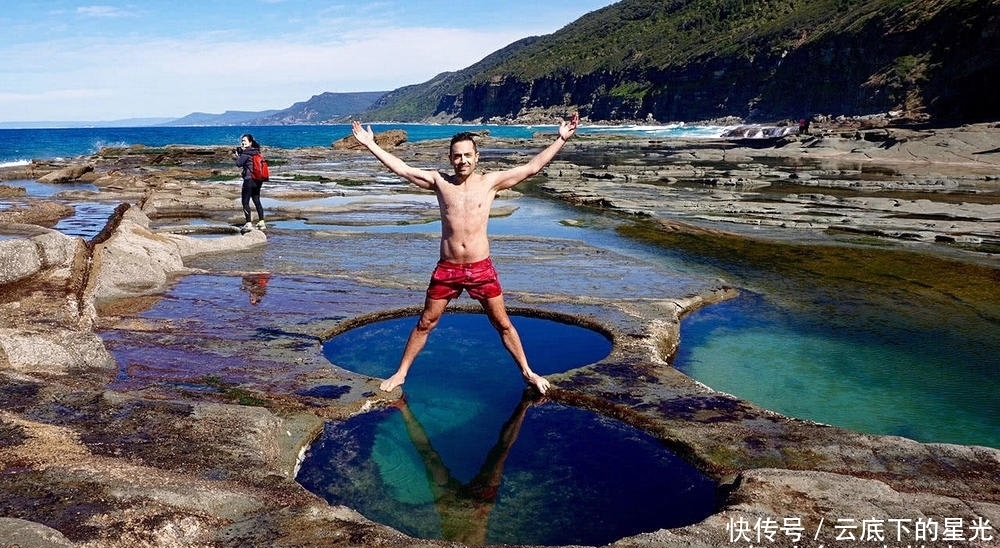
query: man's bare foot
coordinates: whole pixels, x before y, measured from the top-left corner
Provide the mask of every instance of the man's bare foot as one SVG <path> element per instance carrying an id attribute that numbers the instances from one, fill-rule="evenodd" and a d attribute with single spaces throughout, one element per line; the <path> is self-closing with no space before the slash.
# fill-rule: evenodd
<path id="1" fill-rule="evenodd" d="M 405 379 L 405 375 L 401 375 L 397 373 L 387 379 L 382 381 L 380 385 L 380 389 L 386 392 L 390 392 L 404 383 Z"/>
<path id="2" fill-rule="evenodd" d="M 550 387 L 550 382 L 543 377 L 534 373 L 531 373 L 525 376 L 526 382 L 533 386 L 543 395 L 547 392 Z"/>

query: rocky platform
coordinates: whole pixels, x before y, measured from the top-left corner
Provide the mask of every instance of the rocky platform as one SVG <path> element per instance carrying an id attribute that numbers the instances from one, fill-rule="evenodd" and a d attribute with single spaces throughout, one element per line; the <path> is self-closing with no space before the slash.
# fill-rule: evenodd
<path id="1" fill-rule="evenodd" d="M 47 201 L 11 196 L 12 206 L 0 212 L 0 472 L 0 546 L 444 546 L 452 543 L 414 539 L 310 494 L 293 480 L 297 458 L 327 422 L 391 403 L 400 394 L 381 394 L 375 381 L 326 363 L 318 349 L 324 339 L 364 322 L 414 313 L 437 242 L 430 236 L 322 229 L 237 233 L 239 185 L 225 149 L 182 147 L 111 149 L 63 164 L 40 163 L 4 173 L 0 177 L 93 182 L 99 192 L 73 191 Z M 785 417 L 692 381 L 671 367 L 682 315 L 738 291 L 723 280 L 707 282 L 574 241 L 502 236 L 494 246 L 512 309 L 598 328 L 613 338 L 613 352 L 601 362 L 553 377 L 552 399 L 593 410 L 644 429 L 720 483 L 720 508 L 700 524 L 621 539 L 614 546 L 802 546 L 825 523 L 815 545 L 906 545 L 921 523 L 951 524 L 949 546 L 997 546 L 1000 520 L 1000 450 L 868 435 Z M 739 238 L 743 227 L 782 241 L 827 243 L 833 234 L 856 233 L 922 253 L 996 268 L 991 246 L 999 234 L 997 128 L 977 126 L 949 131 L 845 130 L 769 143 L 655 141 L 606 138 L 575 139 L 535 185 L 544 195 L 646 221 L 662 232 L 702 233 L 713 239 Z M 269 197 L 282 200 L 269 217 L 313 223 L 379 218 L 392 222 L 426 222 L 437 214 L 433 201 L 391 178 L 367 154 L 331 148 L 270 152 L 276 184 Z M 67 200 L 120 203 L 104 231 L 88 241 L 51 231 Z M 262 270 L 272 275 L 268 296 L 284 305 L 266 316 L 222 289 Z M 487 169 L 519 161 L 548 142 L 537 140 L 484 142 Z M 413 164 L 440 166 L 442 143 L 402 144 L 396 151 Z M 517 207 L 517 194 L 497 201 L 497 216 Z M 861 535 L 864 520 L 869 540 L 839 541 L 836 536 Z M 800 541 L 787 533 L 797 522 L 806 528 Z M 557 273 L 583 269 L 589 275 L 571 279 Z M 896 542 L 897 525 L 908 531 Z"/>

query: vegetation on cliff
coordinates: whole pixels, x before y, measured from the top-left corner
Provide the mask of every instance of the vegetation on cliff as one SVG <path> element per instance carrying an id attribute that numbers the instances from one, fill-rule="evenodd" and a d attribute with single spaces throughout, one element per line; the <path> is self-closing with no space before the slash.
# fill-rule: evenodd
<path id="1" fill-rule="evenodd" d="M 462 71 L 440 74 L 430 81 L 392 91 L 363 115 L 368 120 L 523 121 L 576 109 L 591 121 L 654 120 L 664 122 L 730 117 L 770 120 L 815 114 L 860 115 L 897 111 L 911 117 L 953 122 L 1000 120 L 1000 98 L 985 84 L 1000 81 L 1000 0 L 625 0 L 584 16 L 553 34 L 521 40 Z"/>

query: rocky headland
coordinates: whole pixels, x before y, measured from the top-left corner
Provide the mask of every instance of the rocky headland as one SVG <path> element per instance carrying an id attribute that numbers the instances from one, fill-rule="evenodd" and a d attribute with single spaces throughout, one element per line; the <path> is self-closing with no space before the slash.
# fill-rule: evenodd
<path id="1" fill-rule="evenodd" d="M 327 148 L 270 150 L 269 221 L 298 221 L 303 227 L 239 234 L 239 178 L 225 147 L 108 148 L 93 156 L 60 162 L 41 161 L 0 172 L 0 250 L 0 546 L 448 546 L 454 543 L 411 538 L 342 506 L 332 506 L 294 482 L 298 458 L 327 422 L 390 404 L 400 393 L 380 394 L 377 381 L 327 363 L 319 349 L 323 340 L 361 323 L 415 313 L 437 241 L 427 235 L 331 230 L 329 224 L 422 223 L 435 219 L 438 207 L 346 142 Z M 595 411 L 644 429 L 719 483 L 719 510 L 699 524 L 620 539 L 614 546 L 800 546 L 826 520 L 816 545 L 897 545 L 887 524 L 883 540 L 838 541 L 832 522 L 872 520 L 909 526 L 920 520 L 963 524 L 963 537 L 947 541 L 950 546 L 1000 545 L 1000 448 L 922 443 L 900 437 L 871 435 L 786 417 L 695 382 L 671 367 L 682 315 L 740 290 L 725 280 L 696 280 L 577 242 L 541 238 L 497 237 L 496 259 L 519 263 L 504 270 L 509 306 L 518 311 L 596 328 L 612 337 L 613 352 L 601 362 L 554 377 L 551 399 Z M 992 123 L 951 129 L 919 129 L 844 123 L 768 139 L 658 140 L 631 137 L 579 136 L 523 191 L 606 212 L 648 240 L 688 246 L 692 237 L 725 253 L 725 242 L 779 242 L 792 245 L 887 249 L 942 261 L 945 272 L 973 264 L 975 282 L 949 294 L 980 308 L 985 322 L 1000 319 L 998 244 L 1000 240 L 1000 129 Z M 118 204 L 103 230 L 91 239 L 65 236 L 51 227 L 71 213 L 74 200 Z M 544 134 L 530 140 L 481 139 L 486 170 L 521 161 L 552 139 Z M 266 313 L 232 296 L 244 277 L 265 272 L 273 278 L 266 297 L 282 302 Z M 414 165 L 443 168 L 443 142 L 408 143 L 396 137 L 395 152 Z M 733 538 L 735 526 L 788 525 L 787 518 L 798 518 L 808 531 L 801 542 L 782 534 L 766 540 Z M 17 185 L 21 179 L 92 183 L 97 190 L 71 190 L 46 199 L 28 197 Z M 495 216 L 517 209 L 517 192 L 497 200 Z M 973 536 L 973 523 L 992 525 Z M 582 276 L 558 275 L 583 268 Z"/>

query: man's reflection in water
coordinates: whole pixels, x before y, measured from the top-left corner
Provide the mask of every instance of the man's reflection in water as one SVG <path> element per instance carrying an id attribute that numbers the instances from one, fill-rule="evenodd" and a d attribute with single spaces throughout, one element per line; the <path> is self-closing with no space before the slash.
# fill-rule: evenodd
<path id="1" fill-rule="evenodd" d="M 432 446 L 426 433 L 403 397 L 394 404 L 400 410 L 409 436 L 425 465 L 430 488 L 435 500 L 435 506 L 441 518 L 442 537 L 446 540 L 456 541 L 469 545 L 482 545 L 486 543 L 488 517 L 494 506 L 502 475 L 504 463 L 514 442 L 518 435 L 527 410 L 532 405 L 546 402 L 545 398 L 532 389 L 526 389 L 511 417 L 504 423 L 496 443 L 489 452 L 477 475 L 467 484 L 463 484 L 454 478 Z"/>
<path id="2" fill-rule="evenodd" d="M 270 278 L 270 273 L 257 273 L 243 276 L 240 291 L 247 291 L 249 295 L 249 301 L 251 305 L 258 305 L 265 295 L 267 290 L 267 284 Z"/>

